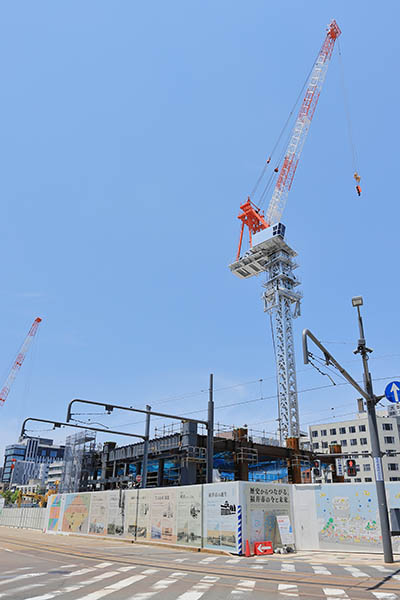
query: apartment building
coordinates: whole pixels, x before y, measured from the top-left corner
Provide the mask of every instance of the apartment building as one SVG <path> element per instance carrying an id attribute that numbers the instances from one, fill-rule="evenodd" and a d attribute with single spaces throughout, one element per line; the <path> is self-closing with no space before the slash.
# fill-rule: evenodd
<path id="1" fill-rule="evenodd" d="M 356 477 L 349 478 L 345 476 L 345 482 L 374 482 L 373 464 L 370 455 L 371 447 L 367 416 L 367 412 L 360 412 L 355 419 L 338 422 L 317 424 L 309 427 L 311 445 L 314 452 L 321 453 L 328 453 L 330 445 L 340 444 L 343 454 L 348 452 L 348 458 L 354 458 L 359 468 Z M 399 406 L 377 411 L 377 423 L 381 449 L 385 454 L 382 459 L 384 471 L 384 477 L 386 481 L 400 481 L 400 415 Z"/>

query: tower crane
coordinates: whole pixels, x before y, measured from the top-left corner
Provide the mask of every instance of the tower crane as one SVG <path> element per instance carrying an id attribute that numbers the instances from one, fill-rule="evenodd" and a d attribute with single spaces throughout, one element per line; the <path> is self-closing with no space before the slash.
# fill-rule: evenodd
<path id="1" fill-rule="evenodd" d="M 277 375 L 279 423 L 280 439 L 281 443 L 289 437 L 299 437 L 300 431 L 292 319 L 299 316 L 302 294 L 296 289 L 300 282 L 293 272 L 298 265 L 293 260 L 297 254 L 285 241 L 285 226 L 280 222 L 289 193 L 325 78 L 335 43 L 341 32 L 334 19 L 327 27 L 327 33 L 311 72 L 304 97 L 285 153 L 282 167 L 274 169 L 278 174 L 275 186 L 266 214 L 249 198 L 240 206 L 241 212 L 238 217 L 241 222 L 241 229 L 236 261 L 229 266 L 232 272 L 240 278 L 246 278 L 266 272 L 266 281 L 263 286 L 264 311 L 270 313 L 273 330 Z M 249 249 L 241 256 L 244 230 L 247 226 L 249 237 Z"/>
<path id="2" fill-rule="evenodd" d="M 37 331 L 39 325 L 42 320 L 39 316 L 34 321 L 26 337 L 14 362 L 9 374 L 3 387 L 0 393 L 0 405 L 3 405 L 7 398 L 10 391 L 12 385 L 23 363 L 28 350 Z"/>

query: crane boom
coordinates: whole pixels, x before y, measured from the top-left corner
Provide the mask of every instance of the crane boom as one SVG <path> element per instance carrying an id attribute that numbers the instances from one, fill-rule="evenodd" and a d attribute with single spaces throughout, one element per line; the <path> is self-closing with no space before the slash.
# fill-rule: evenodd
<path id="1" fill-rule="evenodd" d="M 341 32 L 335 20 L 329 24 L 325 39 L 314 65 L 307 88 L 287 149 L 283 164 L 278 177 L 266 215 L 266 221 L 270 225 L 280 222 L 300 157 L 319 98 L 335 43 Z"/>
<path id="2" fill-rule="evenodd" d="M 37 317 L 33 323 L 26 338 L 23 343 L 11 369 L 6 381 L 0 393 L 0 405 L 3 405 L 7 398 L 10 391 L 12 385 L 24 361 L 27 352 L 32 342 L 37 330 L 39 325 L 42 320 L 41 318 Z"/>
<path id="3" fill-rule="evenodd" d="M 270 203 L 265 216 L 249 197 L 246 202 L 240 206 L 241 212 L 238 217 L 242 222 L 240 237 L 236 260 L 240 258 L 244 227 L 247 226 L 249 231 L 249 243 L 251 248 L 253 235 L 275 224 L 280 222 L 293 181 L 301 154 L 318 101 L 336 39 L 340 36 L 341 31 L 334 19 L 328 26 L 326 36 L 313 67 L 308 83 L 305 95 L 297 117 L 285 155 L 283 164 L 280 170 Z"/>

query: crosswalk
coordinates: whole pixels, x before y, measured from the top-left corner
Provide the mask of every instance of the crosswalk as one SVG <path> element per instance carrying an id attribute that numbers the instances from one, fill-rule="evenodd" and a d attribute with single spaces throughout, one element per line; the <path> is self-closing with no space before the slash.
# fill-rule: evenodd
<path id="1" fill-rule="evenodd" d="M 176 600 L 213 600 L 217 599 L 238 600 L 249 600 L 255 598 L 284 598 L 308 597 L 302 591 L 307 584 L 285 581 L 285 574 L 297 573 L 297 565 L 289 561 L 275 562 L 275 570 L 279 565 L 282 576 L 280 584 L 276 579 L 260 577 L 260 570 L 265 566 L 255 559 L 248 577 L 240 577 L 239 573 L 234 577 L 229 574 L 208 575 L 198 572 L 163 568 L 146 568 L 139 565 L 121 565 L 106 561 L 88 566 L 84 565 L 69 564 L 45 571 L 35 572 L 33 567 L 22 567 L 0 573 L 0 600 L 52 600 L 61 597 L 66 600 L 109 600 L 124 598 L 131 600 L 162 600 L 169 598 Z M 334 584 L 328 585 L 326 578 L 317 591 L 313 589 L 313 595 L 324 600 L 352 600 L 351 586 L 345 589 Z M 363 598 L 374 600 L 400 600 L 400 585 L 394 579 L 389 592 L 378 588 L 364 589 Z M 214 566 L 224 559 L 228 566 L 236 565 L 240 559 L 216 556 L 209 557 L 197 561 L 196 565 L 202 565 L 205 569 L 208 564 Z M 343 572 L 355 578 L 355 587 L 362 578 L 372 576 L 363 568 L 343 566 Z M 387 578 L 395 575 L 396 571 L 382 565 L 371 565 L 377 577 Z M 310 573 L 318 575 L 332 575 L 325 565 L 311 564 Z M 399 594 L 392 591 L 399 585 Z M 175 561 L 180 565 L 186 561 Z"/>

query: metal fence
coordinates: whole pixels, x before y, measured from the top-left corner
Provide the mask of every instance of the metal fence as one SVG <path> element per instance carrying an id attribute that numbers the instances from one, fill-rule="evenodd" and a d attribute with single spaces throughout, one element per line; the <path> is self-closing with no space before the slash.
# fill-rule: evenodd
<path id="1" fill-rule="evenodd" d="M 37 507 L 29 507 L 27 508 L 3 508 L 0 512 L 0 526 L 43 530 L 45 527 L 45 519 L 46 509 Z"/>

